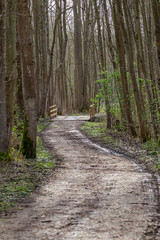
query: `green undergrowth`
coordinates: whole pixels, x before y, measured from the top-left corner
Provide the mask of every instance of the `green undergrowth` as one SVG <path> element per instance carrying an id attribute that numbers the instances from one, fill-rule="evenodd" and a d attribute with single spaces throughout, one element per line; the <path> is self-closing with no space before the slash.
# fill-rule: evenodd
<path id="1" fill-rule="evenodd" d="M 49 119 L 39 118 L 39 122 L 38 123 L 37 128 L 38 134 L 40 132 L 49 125 L 50 122 Z"/>
<path id="2" fill-rule="evenodd" d="M 94 139 L 108 148 L 123 154 L 127 156 L 139 158 L 143 160 L 143 161 L 150 162 L 152 167 L 155 172 L 156 170 L 159 174 L 160 172 L 160 148 L 156 142 L 152 139 L 148 141 L 145 143 L 141 144 L 139 139 L 137 138 L 132 137 L 129 133 L 125 131 L 121 128 L 110 129 L 106 129 L 106 123 L 105 121 L 102 121 L 98 122 L 86 122 L 81 126 L 81 130 L 89 137 L 93 138 Z"/>
<path id="3" fill-rule="evenodd" d="M 82 130 L 91 135 L 94 137 L 98 138 L 101 137 L 105 137 L 106 133 L 105 135 L 106 130 L 102 123 L 100 122 L 86 122 L 82 125 L 81 130 Z"/>
<path id="4" fill-rule="evenodd" d="M 46 176 L 50 174 L 55 165 L 55 158 L 43 145 L 41 141 L 40 137 L 37 137 L 37 155 L 36 159 L 26 159 L 19 153 L 17 149 L 12 148 L 10 152 L 10 161 L 2 160 L 0 162 L 0 214 L 8 210 L 17 205 L 18 207 L 18 203 L 24 201 L 27 195 L 31 193 L 36 187 L 38 187 L 40 182 L 45 180 Z M 38 125 L 38 132 L 44 129 L 49 123 L 41 119 Z"/>

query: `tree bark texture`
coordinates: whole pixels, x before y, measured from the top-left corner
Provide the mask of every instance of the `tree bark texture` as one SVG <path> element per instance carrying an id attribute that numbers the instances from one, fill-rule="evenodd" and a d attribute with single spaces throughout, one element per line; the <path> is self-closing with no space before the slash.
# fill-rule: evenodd
<path id="1" fill-rule="evenodd" d="M 35 66 L 34 62 L 33 53 L 33 47 L 31 33 L 31 27 L 29 7 L 29 1 L 27 0 L 20 0 L 22 1 L 18 1 L 17 5 L 18 15 L 18 20 L 19 42 L 21 54 L 22 69 L 23 87 L 24 104 L 25 110 L 25 116 L 24 129 L 22 141 L 21 146 L 21 150 L 22 154 L 28 158 L 35 158 L 36 156 L 36 147 L 37 125 L 37 113 L 36 100 L 35 77 L 34 66 Z"/>
<path id="2" fill-rule="evenodd" d="M 73 4 L 74 20 L 74 51 L 75 69 L 74 77 L 75 83 L 75 95 L 76 107 L 78 111 L 82 110 L 83 106 L 83 73 L 82 54 L 82 43 L 81 24 L 81 17 L 80 0 L 73 0 Z"/>
<path id="3" fill-rule="evenodd" d="M 6 84 L 6 104 L 7 120 L 8 144 L 10 145 L 11 141 L 12 129 L 13 122 L 14 108 L 16 92 L 17 78 L 17 65 L 16 44 L 16 1 L 14 0 L 5 0 L 5 66 L 6 80 L 5 78 Z"/>
<path id="4" fill-rule="evenodd" d="M 127 79 L 126 70 L 126 58 L 125 53 L 124 38 L 122 26 L 122 20 L 120 14 L 121 13 L 117 10 L 121 7 L 121 2 L 117 0 L 114 0 L 113 3 L 113 13 L 114 25 L 116 41 L 117 49 L 119 60 L 120 69 L 121 77 L 121 81 L 123 93 L 123 100 L 124 110 L 128 124 L 129 127 L 132 135 L 135 136 L 136 136 L 136 132 L 134 127 L 134 123 L 132 117 L 131 105 L 129 97 L 129 91 Z"/>
<path id="5" fill-rule="evenodd" d="M 95 16 L 96 16 L 98 32 L 98 36 L 99 52 L 98 50 L 99 54 L 99 58 L 101 66 L 100 67 L 101 71 L 105 71 L 104 70 L 106 67 L 105 55 L 104 50 L 103 41 L 101 30 L 100 13 L 98 7 L 97 2 L 98 1 L 94 0 Z M 104 97 L 105 106 L 107 121 L 107 128 L 111 128 L 111 114 L 110 109 L 111 109 L 108 97 L 108 93 L 106 89 L 104 87 L 104 93 L 105 99 Z M 102 78 L 105 79 L 105 74 L 103 75 L 102 73 Z M 102 85 L 101 87 L 103 87 Z"/>
<path id="6" fill-rule="evenodd" d="M 7 127 L 6 110 L 6 106 L 5 83 L 5 78 L 4 59 L 4 1 L 0 1 L 0 154 L 5 153 L 7 153 L 8 149 L 7 138 Z"/>
<path id="7" fill-rule="evenodd" d="M 136 77 L 134 66 L 134 55 L 133 44 L 129 44 L 132 42 L 133 42 L 133 31 L 131 31 L 132 29 L 131 20 L 129 23 L 129 19 L 127 5 L 126 1 L 123 0 L 123 5 L 125 16 L 126 28 L 125 28 L 123 20 L 123 15 L 121 6 L 119 4 L 120 8 L 118 8 L 119 13 L 120 11 L 122 22 L 122 27 L 123 33 L 125 37 L 126 52 L 128 65 L 130 74 L 130 77 L 132 82 L 134 94 L 135 102 L 136 105 L 138 118 L 140 130 L 140 138 L 142 142 L 148 141 L 146 140 L 148 139 L 147 124 L 145 118 L 146 117 L 145 110 L 142 106 L 140 95 L 137 82 Z"/>

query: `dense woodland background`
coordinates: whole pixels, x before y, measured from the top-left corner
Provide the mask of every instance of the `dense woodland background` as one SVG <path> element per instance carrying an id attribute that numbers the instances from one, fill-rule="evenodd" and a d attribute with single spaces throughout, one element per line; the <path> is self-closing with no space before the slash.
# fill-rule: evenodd
<path id="1" fill-rule="evenodd" d="M 155 0 L 50 0 L 0 0 L 0 7 L 0 152 L 2 157 L 8 153 L 14 139 L 13 133 L 19 126 L 21 120 L 23 127 L 23 135 L 20 148 L 20 152 L 28 158 L 36 157 L 37 118 L 47 116 L 50 106 L 56 103 L 59 114 L 88 111 L 90 104 L 95 104 L 97 111 L 105 110 L 107 118 L 107 128 L 118 126 L 128 131 L 134 136 L 139 136 L 141 143 L 151 138 L 160 144 L 160 2 Z"/>

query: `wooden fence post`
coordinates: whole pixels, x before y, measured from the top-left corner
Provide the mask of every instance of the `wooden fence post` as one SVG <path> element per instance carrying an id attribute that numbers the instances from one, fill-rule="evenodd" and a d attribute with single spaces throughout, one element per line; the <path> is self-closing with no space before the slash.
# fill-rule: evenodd
<path id="1" fill-rule="evenodd" d="M 89 111 L 90 116 L 90 120 L 92 123 L 95 119 L 95 106 L 93 105 L 91 105 Z"/>
<path id="2" fill-rule="evenodd" d="M 50 111 L 50 119 L 53 119 L 57 117 L 57 109 L 56 105 L 51 106 L 49 107 Z"/>

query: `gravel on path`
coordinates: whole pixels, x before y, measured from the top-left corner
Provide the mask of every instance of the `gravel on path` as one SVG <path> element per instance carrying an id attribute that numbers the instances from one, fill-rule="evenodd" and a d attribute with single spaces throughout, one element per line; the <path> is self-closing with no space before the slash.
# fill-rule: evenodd
<path id="1" fill-rule="evenodd" d="M 81 121 L 55 121 L 41 133 L 42 138 L 45 144 L 57 157 L 57 165 L 52 175 L 43 186 L 29 198 L 23 209 L 0 219 L 0 240 L 99 240 L 156 240 L 160 239 L 160 225 L 158 221 L 158 186 L 152 174 L 143 170 L 132 161 L 120 156 L 113 155 L 104 151 L 101 148 L 91 144 L 79 131 Z"/>

